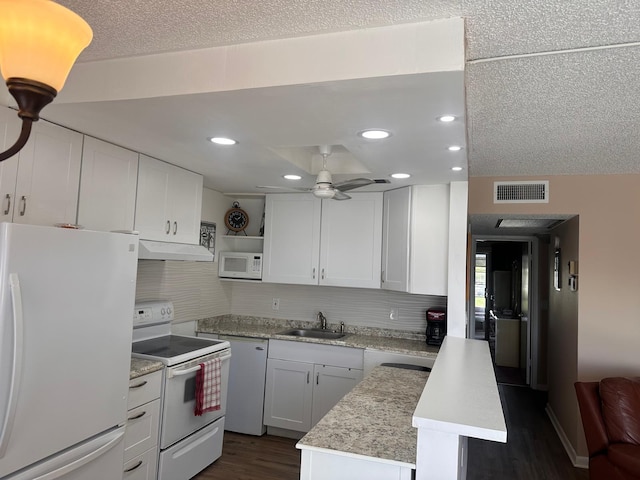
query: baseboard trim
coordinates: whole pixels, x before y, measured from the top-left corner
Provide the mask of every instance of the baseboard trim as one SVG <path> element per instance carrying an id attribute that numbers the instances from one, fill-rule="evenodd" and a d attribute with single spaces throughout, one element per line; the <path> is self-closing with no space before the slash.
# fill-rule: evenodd
<path id="1" fill-rule="evenodd" d="M 551 406 L 547 403 L 545 410 L 560 440 L 574 467 L 588 469 L 588 457 L 577 455 L 575 450 L 564 431 Z"/>

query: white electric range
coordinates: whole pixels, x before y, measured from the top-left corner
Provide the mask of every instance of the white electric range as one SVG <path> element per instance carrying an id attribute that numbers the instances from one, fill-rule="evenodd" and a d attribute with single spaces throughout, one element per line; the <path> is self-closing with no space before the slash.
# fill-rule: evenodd
<path id="1" fill-rule="evenodd" d="M 133 357 L 159 361 L 165 365 L 164 374 L 160 442 L 160 454 L 158 468 L 158 480 L 188 480 L 219 458 L 222 450 L 229 370 L 229 362 L 231 355 L 229 341 L 224 341 L 171 334 L 171 322 L 174 318 L 172 302 L 143 302 L 135 305 L 132 353 Z M 221 358 L 221 410 L 208 412 L 200 416 L 195 416 L 195 377 L 201 363 L 216 357 Z"/>

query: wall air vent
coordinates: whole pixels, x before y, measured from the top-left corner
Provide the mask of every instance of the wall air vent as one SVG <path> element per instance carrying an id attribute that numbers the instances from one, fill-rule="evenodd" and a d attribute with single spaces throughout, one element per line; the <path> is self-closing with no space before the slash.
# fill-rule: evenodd
<path id="1" fill-rule="evenodd" d="M 513 182 L 494 182 L 494 204 L 515 203 L 549 203 L 549 181 L 515 181 Z"/>

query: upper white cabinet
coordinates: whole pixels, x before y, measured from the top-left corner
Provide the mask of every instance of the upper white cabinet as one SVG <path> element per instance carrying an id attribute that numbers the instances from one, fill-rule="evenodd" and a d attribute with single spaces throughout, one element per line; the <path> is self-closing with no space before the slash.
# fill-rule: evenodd
<path id="1" fill-rule="evenodd" d="M 138 153 L 105 142 L 91 137 L 85 137 L 83 149 L 78 212 L 78 224 L 90 229 L 106 231 L 119 230 L 133 230 L 135 213 L 138 166 Z"/>
<path id="2" fill-rule="evenodd" d="M 81 134 L 42 120 L 33 124 L 31 135 L 27 143 L 17 155 L 0 163 L 0 221 L 44 225 L 53 225 L 57 223 L 76 223 L 80 170 L 83 138 Z M 0 132 L 6 148 L 13 144 L 18 137 L 21 122 L 17 117 L 16 113 L 8 109 L 2 109 L 0 116 Z"/>
<path id="3" fill-rule="evenodd" d="M 411 188 L 407 187 L 384 192 L 383 238 L 382 243 L 382 289 L 404 292 L 408 291 L 409 273 L 409 243 L 411 192 Z"/>
<path id="4" fill-rule="evenodd" d="M 385 205 L 383 238 L 383 269 L 382 288 L 417 294 L 439 295 L 443 296 L 447 295 L 448 268 L 449 209 L 449 185 L 419 185 L 385 192 Z"/>
<path id="5" fill-rule="evenodd" d="M 370 288 L 380 288 L 382 229 L 382 193 L 352 193 L 352 199 L 344 201 L 327 200 L 322 201 L 308 194 L 276 194 L 266 196 L 263 282 L 325 285 Z"/>
<path id="6" fill-rule="evenodd" d="M 146 156 L 140 155 L 136 206 L 135 229 L 139 231 L 142 239 L 180 243 L 199 244 L 202 201 L 203 176 Z"/>
<path id="7" fill-rule="evenodd" d="M 265 228 L 264 247 L 263 282 L 305 284 L 318 284 L 318 268 L 320 245 L 321 200 L 309 194 L 268 194 L 265 201 Z"/>

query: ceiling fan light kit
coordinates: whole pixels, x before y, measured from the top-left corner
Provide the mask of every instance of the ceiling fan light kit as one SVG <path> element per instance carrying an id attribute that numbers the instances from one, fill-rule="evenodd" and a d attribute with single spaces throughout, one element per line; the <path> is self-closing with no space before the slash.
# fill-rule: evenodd
<path id="1" fill-rule="evenodd" d="M 11 94 L 18 104 L 18 115 L 22 120 L 22 129 L 19 137 L 14 145 L 0 155 L 0 161 L 6 160 L 19 152 L 28 140 L 31 130 L 32 122 L 39 120 L 39 112 L 51 102 L 62 88 L 75 61 L 81 52 L 91 42 L 93 35 L 91 28 L 82 18 L 70 10 L 50 0 L 0 0 L 0 70 Z"/>
<path id="2" fill-rule="evenodd" d="M 357 178 L 346 180 L 341 182 L 333 183 L 331 174 L 326 165 L 326 159 L 331 153 L 332 149 L 332 145 L 322 145 L 317 148 L 323 159 L 323 165 L 322 170 L 318 172 L 316 179 L 315 185 L 309 188 L 284 187 L 278 186 L 258 186 L 255 188 L 292 190 L 312 193 L 315 197 L 323 199 L 346 200 L 352 198 L 344 192 L 369 185 L 383 183 L 391 183 L 385 179 L 379 179 L 375 180 L 366 178 Z"/>

